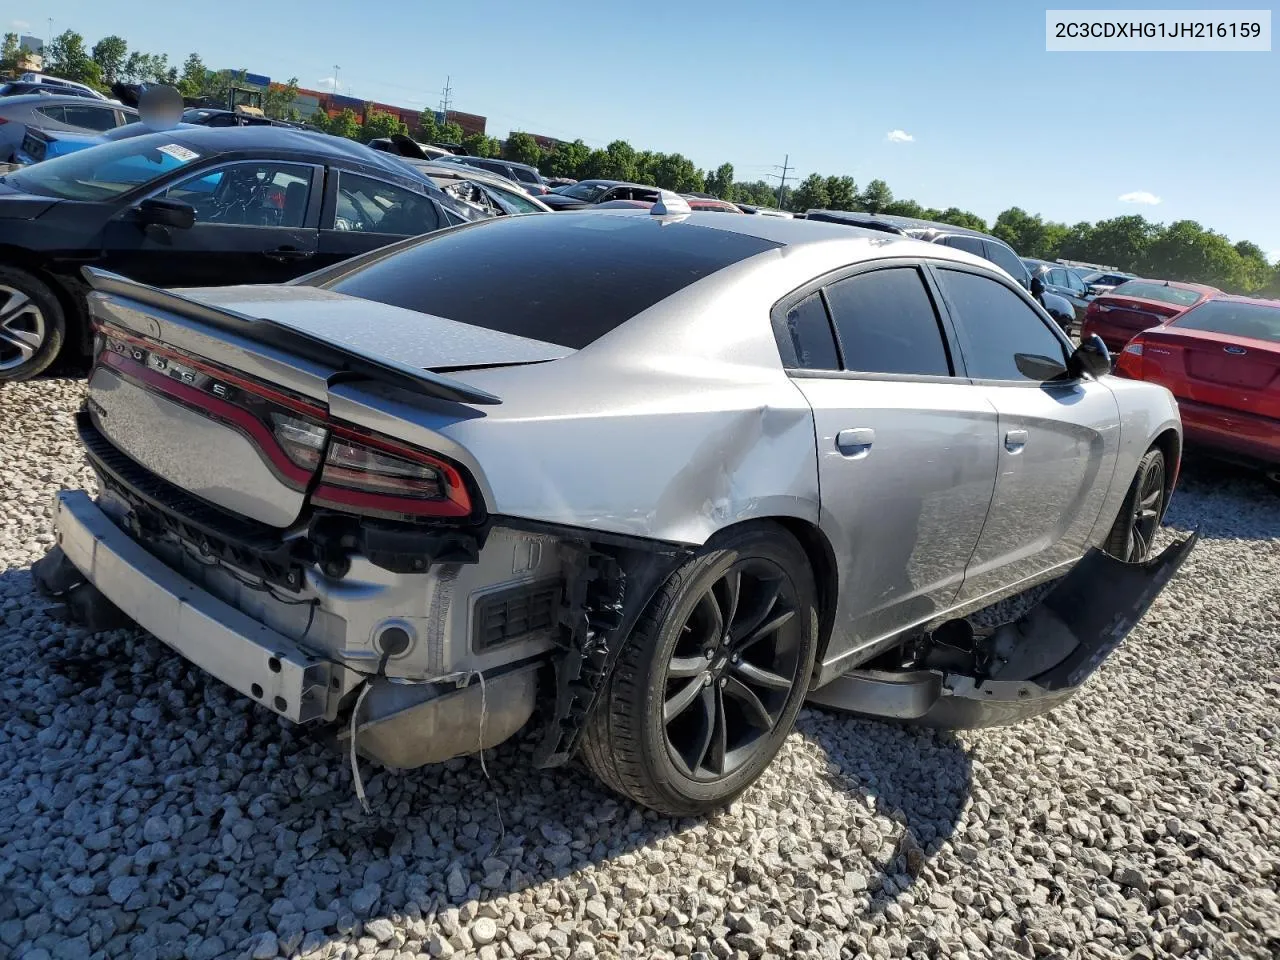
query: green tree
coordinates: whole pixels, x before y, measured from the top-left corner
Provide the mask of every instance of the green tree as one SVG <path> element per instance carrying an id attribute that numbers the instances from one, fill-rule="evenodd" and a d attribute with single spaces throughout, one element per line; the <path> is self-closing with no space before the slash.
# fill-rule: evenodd
<path id="1" fill-rule="evenodd" d="M 881 212 L 885 214 L 923 219 L 936 219 L 937 211 L 927 211 L 916 201 L 908 199 L 895 199 L 892 203 L 888 204 Z M 927 216 L 931 213 L 935 216 Z"/>
<path id="2" fill-rule="evenodd" d="M 408 135 L 408 127 L 399 117 L 383 111 L 372 109 L 366 113 L 364 121 L 358 132 L 358 139 L 366 143 L 373 139 L 390 137 L 397 134 Z"/>
<path id="3" fill-rule="evenodd" d="M 498 140 L 480 132 L 464 136 L 459 144 L 467 151 L 468 155 L 483 158 L 498 158 L 501 154 L 501 146 Z"/>
<path id="4" fill-rule="evenodd" d="M 859 198 L 855 182 L 851 176 L 828 176 L 825 181 L 828 209 L 839 210 L 857 210 L 859 202 Z"/>
<path id="5" fill-rule="evenodd" d="M 1265 252 L 1257 245 L 1249 241 L 1240 241 L 1233 246 L 1241 260 L 1241 274 L 1239 280 L 1239 288 L 1246 293 L 1254 293 L 1266 288 L 1276 270 L 1267 259 Z"/>
<path id="6" fill-rule="evenodd" d="M 353 110 L 345 107 L 337 116 L 329 116 L 323 111 L 318 111 L 312 116 L 310 123 L 323 131 L 332 135 L 354 140 L 361 139 L 361 127 L 359 119 Z"/>
<path id="7" fill-rule="evenodd" d="M 440 126 L 438 132 L 439 142 L 447 143 L 462 144 L 467 136 L 461 126 L 455 122 L 449 121 Z"/>
<path id="8" fill-rule="evenodd" d="M 439 140 L 439 127 L 436 121 L 435 110 L 426 109 L 420 114 L 418 128 L 415 132 L 416 139 L 426 143 L 433 143 Z"/>
<path id="9" fill-rule="evenodd" d="M 1092 245 L 1093 225 L 1086 221 L 1081 221 L 1069 227 L 1059 246 L 1059 257 L 1087 262 L 1098 262 L 1092 260 Z"/>
<path id="10" fill-rule="evenodd" d="M 955 207 L 950 207 L 942 212 L 929 216 L 928 219 L 982 232 L 987 232 L 988 228 L 986 222 L 975 214 Z"/>
<path id="11" fill-rule="evenodd" d="M 101 39 L 92 48 L 92 58 L 99 66 L 104 83 L 111 84 L 121 78 L 128 50 L 126 41 L 119 36 L 111 35 Z"/>
<path id="12" fill-rule="evenodd" d="M 1141 257 L 1136 264 L 1138 272 L 1152 277 L 1210 284 L 1225 290 L 1238 291 L 1243 288 L 1244 276 L 1242 257 L 1222 234 L 1203 228 L 1197 221 L 1181 220 L 1173 223 L 1163 230 L 1158 230 L 1145 248 Z"/>
<path id="13" fill-rule="evenodd" d="M 20 45 L 19 35 L 15 33 L 5 33 L 0 48 L 0 73 L 9 74 L 16 74 L 18 70 L 18 65 L 22 55 Z"/>
<path id="14" fill-rule="evenodd" d="M 801 212 L 811 209 L 827 209 L 830 199 L 827 190 L 827 181 L 822 175 L 814 173 L 806 177 L 795 190 L 793 198 L 794 209 Z"/>
<path id="15" fill-rule="evenodd" d="M 706 191 L 716 197 L 726 200 L 732 200 L 734 193 L 734 169 L 731 163 L 725 162 L 714 171 L 706 173 L 705 180 Z"/>
<path id="16" fill-rule="evenodd" d="M 679 193 L 703 192 L 705 187 L 703 175 L 690 159 L 678 153 L 658 154 L 652 173 L 651 183 L 656 186 Z"/>
<path id="17" fill-rule="evenodd" d="M 86 47 L 82 35 L 68 29 L 52 40 L 46 49 L 44 65 L 45 71 L 55 76 L 94 86 L 100 86 L 102 81 L 101 67 L 95 62 Z"/>
<path id="18" fill-rule="evenodd" d="M 539 167 L 546 176 L 581 179 L 591 151 L 581 139 L 570 142 L 560 142 Z"/>
<path id="19" fill-rule="evenodd" d="M 198 54 L 193 52 L 185 60 L 176 86 L 184 97 L 198 97 L 203 95 L 208 81 L 209 72 Z"/>
<path id="20" fill-rule="evenodd" d="M 859 197 L 861 208 L 873 214 L 879 213 L 893 202 L 893 195 L 887 183 L 880 179 L 875 179 L 868 183 Z"/>
<path id="21" fill-rule="evenodd" d="M 1094 224 L 1089 236 L 1090 257 L 1080 258 L 1095 262 L 1115 266 L 1123 270 L 1138 272 L 1138 265 L 1144 261 L 1144 255 L 1159 231 L 1158 225 L 1152 224 L 1139 214 L 1133 214 L 1100 221 Z"/>
<path id="22" fill-rule="evenodd" d="M 277 86 L 273 84 L 263 91 L 262 100 L 262 109 L 267 116 L 278 119 L 284 119 L 293 108 L 293 104 L 298 94 L 298 77 L 293 77 L 285 84 Z M 407 126 L 401 122 L 400 127 L 404 128 L 398 133 L 407 131 Z"/>
<path id="23" fill-rule="evenodd" d="M 1018 207 L 1012 207 L 999 214 L 992 229 L 993 234 L 1007 243 L 1022 256 L 1051 260 L 1062 255 L 1060 251 L 1069 233 L 1069 228 L 1064 224 L 1044 220 L 1038 215 L 1032 215 Z"/>
<path id="24" fill-rule="evenodd" d="M 758 180 L 751 182 L 736 182 L 733 187 L 733 196 L 737 202 L 766 207 L 774 207 L 777 202 L 777 189 L 763 180 Z"/>
<path id="25" fill-rule="evenodd" d="M 593 150 L 589 155 L 585 171 L 587 178 L 596 179 L 610 179 L 632 181 L 636 180 L 636 152 L 627 141 L 617 140 L 612 142 L 603 150 Z"/>
<path id="26" fill-rule="evenodd" d="M 543 151 L 531 134 L 523 132 L 510 132 L 503 146 L 503 157 L 513 162 L 531 165 L 536 167 L 542 159 Z"/>

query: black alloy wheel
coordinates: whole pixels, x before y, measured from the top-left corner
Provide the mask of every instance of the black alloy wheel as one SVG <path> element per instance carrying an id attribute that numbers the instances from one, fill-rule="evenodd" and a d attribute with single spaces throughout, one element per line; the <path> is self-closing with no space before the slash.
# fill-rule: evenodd
<path id="1" fill-rule="evenodd" d="M 777 725 L 796 681 L 802 635 L 794 587 L 777 566 L 758 557 L 738 560 L 702 594 L 689 617 L 667 663 L 662 720 L 669 754 L 674 766 L 691 779 L 706 781 L 720 779 L 740 768 L 767 739 Z"/>
<path id="2" fill-rule="evenodd" d="M 1151 461 L 1140 475 L 1137 493 L 1131 508 L 1132 515 L 1125 559 L 1130 562 L 1139 562 L 1146 559 L 1151 551 L 1163 512 L 1165 492 L 1165 478 L 1164 461 L 1162 456 Z"/>

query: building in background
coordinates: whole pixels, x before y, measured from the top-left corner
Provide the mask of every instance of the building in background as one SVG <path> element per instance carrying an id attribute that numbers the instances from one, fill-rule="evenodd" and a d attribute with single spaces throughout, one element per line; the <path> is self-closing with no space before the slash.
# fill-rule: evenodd
<path id="1" fill-rule="evenodd" d="M 349 108 L 362 124 L 370 113 L 375 111 L 390 114 L 406 124 L 412 134 L 420 130 L 422 110 L 382 102 L 366 101 L 328 91 L 299 88 L 291 106 L 304 122 L 319 110 L 332 118 Z M 456 123 L 466 135 L 486 133 L 487 117 L 451 110 L 446 112 L 435 111 L 436 123 L 442 125 L 448 122 Z M 268 85 L 275 89 L 284 89 L 284 84 L 270 82 L 269 78 L 262 77 L 264 88 Z M 248 75 L 247 79 L 256 75 Z"/>
<path id="2" fill-rule="evenodd" d="M 17 65 L 18 71 L 41 71 L 43 67 L 44 40 L 33 36 L 20 36 L 19 41 L 20 56 Z"/>

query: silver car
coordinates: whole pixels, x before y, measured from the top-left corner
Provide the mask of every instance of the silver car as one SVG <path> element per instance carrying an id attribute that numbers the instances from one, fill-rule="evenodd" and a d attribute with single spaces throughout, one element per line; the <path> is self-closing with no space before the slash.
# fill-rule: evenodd
<path id="1" fill-rule="evenodd" d="M 0 162 L 11 162 L 21 145 L 28 126 L 54 131 L 93 132 L 105 132 L 135 122 L 138 118 L 136 110 L 103 100 L 95 100 L 77 96 L 31 94 L 0 98 L 0 145 Z"/>
<path id="2" fill-rule="evenodd" d="M 355 755 L 406 768 L 486 749 L 514 735 L 542 704 L 539 764 L 555 767 L 577 754 L 613 789 L 668 815 L 694 815 L 725 804 L 749 785 L 776 754 L 804 700 L 882 717 L 955 727 L 1016 720 L 1068 698 L 1128 632 L 1190 549 L 1193 537 L 1147 558 L 1175 480 L 1183 440 L 1176 404 L 1164 388 L 1110 377 L 1106 350 L 1093 340 L 1076 349 L 1024 289 L 986 260 L 937 244 L 817 222 L 683 213 L 674 196 L 649 212 L 610 211 L 492 219 L 399 243 L 284 285 L 166 292 L 89 270 L 98 347 L 79 430 L 101 492 L 62 492 L 56 506 L 58 546 L 35 567 L 36 584 L 94 627 L 124 613 L 200 667 L 285 719 L 336 726 Z M 975 630 L 964 616 L 1052 578 L 1060 582 L 1020 619 L 993 631 Z"/>

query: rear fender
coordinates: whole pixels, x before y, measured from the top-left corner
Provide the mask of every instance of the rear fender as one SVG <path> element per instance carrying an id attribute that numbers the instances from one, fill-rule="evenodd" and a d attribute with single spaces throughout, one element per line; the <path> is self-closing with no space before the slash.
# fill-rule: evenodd
<path id="1" fill-rule="evenodd" d="M 1044 713 L 1073 696 L 1127 636 L 1179 568 L 1197 542 L 1196 532 L 1143 563 L 1124 563 L 1094 548 L 1035 606 L 1018 619 L 973 640 L 971 651 L 950 647 L 927 652 L 910 670 L 853 670 L 809 695 L 809 703 L 881 718 L 907 720 L 929 726 L 964 728 L 1003 725 Z"/>

